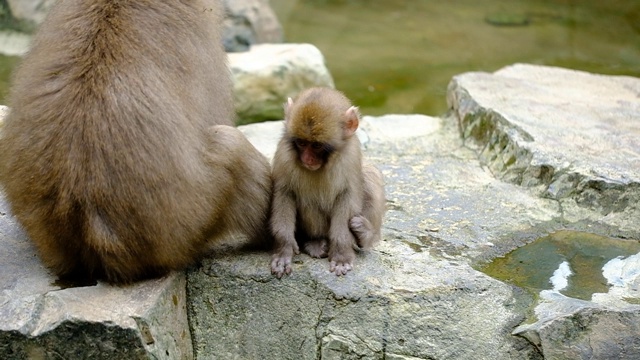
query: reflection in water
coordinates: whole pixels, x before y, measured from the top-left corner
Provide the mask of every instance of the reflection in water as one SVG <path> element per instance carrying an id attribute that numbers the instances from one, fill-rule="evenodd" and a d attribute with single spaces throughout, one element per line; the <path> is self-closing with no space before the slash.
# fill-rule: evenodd
<path id="1" fill-rule="evenodd" d="M 565 259 L 554 272 L 551 278 L 550 277 L 550 282 L 552 286 L 552 290 L 557 291 L 563 290 L 567 288 L 568 284 L 568 280 L 569 276 L 574 275 L 570 268 L 569 264 Z"/>
<path id="2" fill-rule="evenodd" d="M 622 287 L 637 277 L 640 271 L 640 241 L 619 240 L 591 234 L 571 231 L 561 231 L 539 239 L 485 265 L 479 270 L 500 280 L 528 289 L 534 293 L 544 290 L 555 290 L 567 296 L 590 301 L 594 293 L 608 293 L 610 285 Z"/>
<path id="3" fill-rule="evenodd" d="M 284 27 L 286 42 L 305 42 L 314 44 L 323 52 L 338 89 L 342 90 L 368 115 L 399 113 L 422 113 L 437 116 L 446 110 L 445 94 L 447 85 L 452 76 L 469 71 L 494 71 L 504 66 L 519 62 L 559 66 L 599 73 L 640 76 L 640 1 L 564 0 L 533 0 L 529 1 L 491 0 L 482 1 L 472 0 L 436 1 L 428 0 L 272 0 L 271 3 Z"/>

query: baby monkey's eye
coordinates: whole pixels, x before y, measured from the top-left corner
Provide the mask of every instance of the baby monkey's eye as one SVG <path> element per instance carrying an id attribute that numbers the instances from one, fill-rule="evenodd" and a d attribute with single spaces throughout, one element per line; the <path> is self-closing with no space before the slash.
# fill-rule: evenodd
<path id="1" fill-rule="evenodd" d="M 312 148 L 316 150 L 322 149 L 323 148 L 323 144 L 318 142 L 314 142 L 313 144 L 312 142 Z"/>
<path id="2" fill-rule="evenodd" d="M 296 146 L 301 148 L 304 147 L 308 146 L 308 141 L 301 139 L 296 139 L 295 142 Z"/>

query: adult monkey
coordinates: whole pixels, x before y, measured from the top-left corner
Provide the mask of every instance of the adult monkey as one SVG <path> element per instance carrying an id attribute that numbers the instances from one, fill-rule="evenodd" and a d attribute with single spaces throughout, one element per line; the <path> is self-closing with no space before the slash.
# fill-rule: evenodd
<path id="1" fill-rule="evenodd" d="M 15 73 L 10 102 L 11 109 L 3 127 L 0 145 L 0 178 L 13 212 L 37 247 L 44 263 L 63 279 L 86 282 L 101 279 L 114 283 L 127 283 L 183 268 L 201 257 L 211 242 L 231 232 L 241 232 L 254 240 L 266 233 L 271 193 L 270 169 L 267 161 L 232 124 L 233 114 L 231 83 L 221 39 L 222 8 L 217 0 L 58 0 L 39 29 L 30 50 Z"/>

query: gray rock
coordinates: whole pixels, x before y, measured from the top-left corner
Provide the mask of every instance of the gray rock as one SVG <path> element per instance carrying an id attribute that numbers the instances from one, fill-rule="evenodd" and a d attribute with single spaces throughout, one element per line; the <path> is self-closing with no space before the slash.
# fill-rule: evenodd
<path id="1" fill-rule="evenodd" d="M 539 187 L 545 196 L 555 199 L 573 198 L 581 207 L 596 211 L 603 215 L 625 211 L 640 201 L 640 142 L 636 139 L 640 128 L 640 78 L 605 76 L 558 68 L 519 64 L 504 68 L 494 73 L 468 73 L 455 76 L 449 85 L 448 102 L 458 119 L 460 129 L 466 142 L 477 146 L 482 162 L 498 177 L 517 184 Z"/>
<path id="2" fill-rule="evenodd" d="M 196 357 L 203 359 L 217 357 L 229 359 L 262 359 L 265 353 L 271 358 L 298 359 L 381 359 L 391 356 L 410 356 L 426 359 L 517 359 L 536 358 L 536 352 L 523 341 L 507 333 L 521 319 L 515 310 L 522 306 L 513 297 L 512 289 L 463 265 L 456 266 L 446 261 L 434 259 L 425 254 L 412 255 L 405 249 L 389 252 L 393 248 L 387 244 L 379 252 L 359 255 L 356 271 L 343 279 L 329 273 L 327 260 L 313 260 L 305 256 L 299 256 L 292 276 L 278 281 L 268 271 L 269 256 L 262 254 L 236 254 L 205 262 L 201 269 L 189 275 L 190 312 Z"/>
<path id="3" fill-rule="evenodd" d="M 546 358 L 587 359 L 633 359 L 640 358 L 640 304 L 640 253 L 623 259 L 617 258 L 607 263 L 603 269 L 603 274 L 610 286 L 607 293 L 597 293 L 592 295 L 592 302 L 567 297 L 554 290 L 543 290 L 539 296 L 541 301 L 535 308 L 536 321 L 518 326 L 513 333 L 525 337 L 538 347 Z"/>
<path id="4" fill-rule="evenodd" d="M 324 58 L 320 51 L 314 46 L 309 44 L 265 44 L 254 46 L 247 52 L 229 54 L 229 61 L 234 81 L 234 97 L 239 123 L 244 124 L 259 121 L 283 119 L 283 104 L 288 97 L 292 97 L 305 88 L 316 86 L 334 87 L 333 80 L 324 62 Z"/>
<path id="5" fill-rule="evenodd" d="M 224 23 L 224 33 L 223 40 L 226 51 L 230 52 L 245 51 L 249 49 L 250 45 L 265 43 L 279 43 L 283 42 L 283 30 L 275 14 L 271 8 L 268 0 L 224 0 L 225 7 L 227 11 L 227 17 Z"/>
<path id="6" fill-rule="evenodd" d="M 34 248 L 16 222 L 8 213 L 8 208 L 4 196 L 0 196 L 0 326 L 0 359 L 87 359 L 91 358 L 112 359 L 191 359 L 193 355 L 186 314 L 185 274 L 174 274 L 162 279 L 144 282 L 128 287 L 113 287 L 100 283 L 94 286 L 66 288 L 44 269 L 37 256 Z"/>
<path id="7" fill-rule="evenodd" d="M 28 51 L 31 40 L 31 36 L 27 34 L 13 31 L 0 31 L 0 54 L 8 56 L 23 56 Z"/>
<path id="8" fill-rule="evenodd" d="M 5 117 L 8 113 L 9 109 L 8 107 L 4 105 L 0 105 L 0 130 L 3 123 L 3 121 Z"/>
<path id="9" fill-rule="evenodd" d="M 7 0 L 11 14 L 16 20 L 24 22 L 27 29 L 32 29 L 42 22 L 48 10 L 55 1 L 56 0 Z"/>
<path id="10" fill-rule="evenodd" d="M 568 298 L 560 294 L 548 291 L 542 294 L 544 302 L 535 308 L 539 320 L 532 324 L 522 325 L 514 330 L 514 334 L 521 335 L 529 340 L 539 348 L 546 359 L 640 359 L 640 306 L 627 304 L 625 308 L 614 309 L 591 302 Z"/>

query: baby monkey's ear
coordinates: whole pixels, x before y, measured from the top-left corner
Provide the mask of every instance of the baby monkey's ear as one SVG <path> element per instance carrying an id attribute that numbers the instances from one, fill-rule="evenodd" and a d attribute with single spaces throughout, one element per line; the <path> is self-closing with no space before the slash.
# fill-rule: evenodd
<path id="1" fill-rule="evenodd" d="M 351 137 L 356 131 L 358 129 L 360 116 L 359 110 L 356 106 L 351 106 L 345 113 L 345 117 L 346 119 L 344 129 L 344 137 Z"/>

